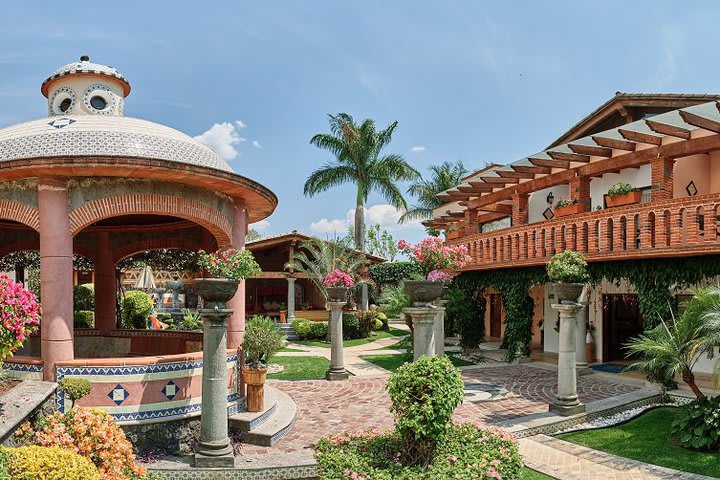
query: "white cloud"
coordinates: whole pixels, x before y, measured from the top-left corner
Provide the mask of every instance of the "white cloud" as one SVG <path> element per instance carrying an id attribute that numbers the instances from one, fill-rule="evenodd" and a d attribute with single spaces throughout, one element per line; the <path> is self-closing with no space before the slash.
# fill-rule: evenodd
<path id="1" fill-rule="evenodd" d="M 247 140 L 240 136 L 238 129 L 245 126 L 239 119 L 233 123 L 225 122 L 213 125 L 210 129 L 194 138 L 199 141 L 205 144 L 212 149 L 225 160 L 231 160 L 235 158 L 239 155 L 237 148 L 239 144 Z"/>
<path id="2" fill-rule="evenodd" d="M 410 150 L 411 153 L 421 153 L 427 150 L 425 146 L 413 146 Z"/>
<path id="3" fill-rule="evenodd" d="M 421 228 L 420 222 L 415 221 L 402 224 L 398 223 L 401 213 L 398 209 L 388 204 L 376 204 L 365 209 L 365 220 L 366 226 L 378 224 L 384 229 L 390 232 L 395 232 Z M 345 235 L 351 225 L 354 225 L 354 219 L 355 209 L 352 209 L 347 212 L 345 219 L 331 219 L 323 218 L 310 224 L 310 230 L 315 233 L 332 234 Z"/>
<path id="4" fill-rule="evenodd" d="M 260 143 L 256 140 L 253 140 L 252 142 L 252 146 L 256 148 L 261 149 L 262 147 Z"/>
<path id="5" fill-rule="evenodd" d="M 270 227 L 270 222 L 267 220 L 261 220 L 261 221 L 250 224 L 249 227 L 250 228 L 258 232 L 262 232 L 266 230 Z"/>

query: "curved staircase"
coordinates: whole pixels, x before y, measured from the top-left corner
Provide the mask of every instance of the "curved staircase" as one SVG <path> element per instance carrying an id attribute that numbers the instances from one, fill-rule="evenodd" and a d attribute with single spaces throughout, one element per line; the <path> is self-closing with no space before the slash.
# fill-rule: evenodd
<path id="1" fill-rule="evenodd" d="M 229 417 L 229 427 L 231 431 L 237 431 L 242 433 L 242 442 L 260 446 L 271 446 L 289 433 L 294 423 L 297 412 L 297 405 L 290 396 L 266 383 L 265 387 L 265 409 L 261 412 L 240 412 Z"/>

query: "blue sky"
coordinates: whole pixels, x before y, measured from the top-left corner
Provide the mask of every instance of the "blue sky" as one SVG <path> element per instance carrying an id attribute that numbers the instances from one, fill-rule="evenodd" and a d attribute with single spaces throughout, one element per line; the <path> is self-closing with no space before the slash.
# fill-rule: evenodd
<path id="1" fill-rule="evenodd" d="M 310 199 L 301 195 L 306 175 L 331 158 L 308 144 L 312 134 L 327 131 L 326 113 L 347 112 L 359 119 L 372 116 L 381 127 L 395 120 L 400 123 L 388 152 L 401 153 L 423 173 L 430 164 L 462 159 L 470 169 L 488 162 L 506 163 L 540 150 L 616 92 L 720 93 L 720 66 L 713 51 L 720 38 L 720 5 L 714 2 L 614 1 L 597 2 L 523 1 L 284 1 L 251 2 L 8 2 L 3 4 L 0 40 L 0 127 L 46 115 L 45 99 L 39 93 L 40 84 L 51 71 L 88 53 L 93 61 L 118 67 L 134 86 L 126 105 L 126 114 L 166 124 L 193 136 L 201 135 L 228 158 L 235 171 L 263 183 L 279 195 L 279 208 L 263 227 L 265 234 L 296 230 L 324 235 L 344 226 L 355 195 L 350 185 Z M 395 214 L 379 196 L 370 198 L 372 220 L 379 220 L 398 238 L 417 240 L 423 236 L 420 227 L 394 225 Z"/>

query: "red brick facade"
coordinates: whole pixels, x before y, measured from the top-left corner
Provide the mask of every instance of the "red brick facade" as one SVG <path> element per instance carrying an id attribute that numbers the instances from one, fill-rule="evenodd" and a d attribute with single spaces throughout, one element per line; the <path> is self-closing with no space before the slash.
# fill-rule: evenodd
<path id="1" fill-rule="evenodd" d="M 528 203 L 529 195 L 525 193 L 517 193 L 512 195 L 512 225 L 515 226 L 524 225 L 528 223 Z"/>
<path id="2" fill-rule="evenodd" d="M 663 157 L 659 157 L 651 161 L 652 200 L 655 201 L 660 200 L 664 200 L 673 198 L 673 168 L 675 161 L 672 159 Z"/>
<path id="3" fill-rule="evenodd" d="M 32 228 L 37 231 L 39 228 L 39 218 L 37 209 L 15 202 L 0 199 L 0 219 L 4 219 L 19 222 Z"/>
<path id="4" fill-rule="evenodd" d="M 591 204 L 590 195 L 590 178 L 586 176 L 576 176 L 569 181 L 570 201 L 574 203 L 576 201 L 585 205 L 589 209 Z"/>

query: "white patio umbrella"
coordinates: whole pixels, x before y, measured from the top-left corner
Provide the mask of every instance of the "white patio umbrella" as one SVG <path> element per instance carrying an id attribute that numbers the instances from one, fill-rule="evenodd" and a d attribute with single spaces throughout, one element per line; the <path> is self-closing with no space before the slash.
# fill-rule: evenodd
<path id="1" fill-rule="evenodd" d="M 154 276 L 153 272 L 150 266 L 145 266 L 134 286 L 135 288 L 139 289 L 148 290 L 155 289 L 156 287 Z"/>

